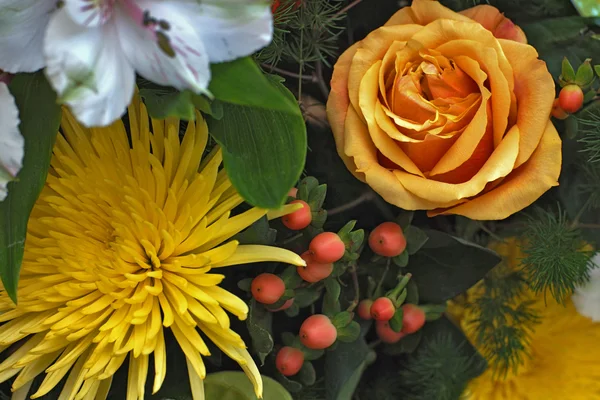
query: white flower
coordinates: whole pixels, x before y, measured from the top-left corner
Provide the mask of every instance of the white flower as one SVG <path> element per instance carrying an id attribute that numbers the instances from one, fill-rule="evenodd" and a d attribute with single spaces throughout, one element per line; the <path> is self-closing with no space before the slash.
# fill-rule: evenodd
<path id="1" fill-rule="evenodd" d="M 19 122 L 18 111 L 14 99 L 9 91 L 7 86 L 4 82 L 0 81 L 0 201 L 3 201 L 7 195 L 7 183 L 14 180 L 21 168 L 24 154 L 24 140 L 19 131 Z"/>
<path id="2" fill-rule="evenodd" d="M 151 81 L 182 90 L 189 89 L 197 93 L 206 92 L 210 79 L 209 64 L 228 61 L 251 54 L 269 43 L 272 37 L 272 17 L 268 0 L 64 0 L 62 8 L 53 11 L 57 0 L 0 0 L 0 61 L 17 56 L 17 61 L 7 65 L 6 70 L 16 72 L 35 69 L 45 64 L 47 77 L 61 100 L 69 106 L 79 121 L 86 126 L 102 126 L 110 124 L 121 116 L 132 98 L 136 73 Z M 20 61 L 18 53 L 26 49 L 39 55 L 39 40 L 43 36 L 43 61 L 34 56 Z M 5 30 L 3 13 L 7 10 L 17 20 L 7 25 L 8 39 L 2 36 Z"/>
<path id="3" fill-rule="evenodd" d="M 590 271 L 590 281 L 580 287 L 576 288 L 575 292 L 572 299 L 579 313 L 590 318 L 595 322 L 600 322 L 600 268 L 595 268 Z M 593 261 L 596 265 L 600 265 L 600 253 L 594 257 Z"/>

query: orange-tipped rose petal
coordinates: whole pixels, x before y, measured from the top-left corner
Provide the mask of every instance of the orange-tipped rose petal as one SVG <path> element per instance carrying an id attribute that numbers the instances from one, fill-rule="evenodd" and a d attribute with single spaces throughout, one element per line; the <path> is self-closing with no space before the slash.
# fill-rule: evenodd
<path id="1" fill-rule="evenodd" d="M 504 219 L 530 205 L 553 186 L 557 186 L 560 173 L 562 156 L 561 151 L 561 141 L 558 133 L 552 123 L 548 120 L 542 139 L 530 159 L 519 168 L 513 171 L 502 183 L 492 190 L 458 206 L 444 210 L 437 210 L 427 213 L 431 216 L 443 214 L 455 214 L 462 215 L 475 220 L 495 220 Z"/>
<path id="2" fill-rule="evenodd" d="M 511 40 L 522 43 L 527 43 L 527 39 L 523 31 L 510 20 L 503 15 L 499 10 L 492 6 L 486 5 L 479 5 L 463 11 L 459 13 L 479 23 L 486 29 L 490 31 L 495 37 L 505 39 Z"/>

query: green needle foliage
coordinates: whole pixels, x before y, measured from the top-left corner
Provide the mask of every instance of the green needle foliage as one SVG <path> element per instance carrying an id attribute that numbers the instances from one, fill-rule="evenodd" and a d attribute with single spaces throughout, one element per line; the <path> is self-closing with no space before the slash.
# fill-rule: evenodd
<path id="1" fill-rule="evenodd" d="M 532 289 L 538 293 L 547 291 L 560 303 L 564 303 L 567 298 L 579 284 L 585 283 L 589 278 L 589 267 L 593 265 L 591 259 L 594 254 L 592 250 L 584 250 L 585 243 L 582 238 L 580 230 L 567 221 L 566 213 L 561 211 L 556 214 L 538 208 L 530 218 L 523 234 L 524 242 L 522 249 L 524 256 L 522 262 L 524 271 Z"/>
<path id="2" fill-rule="evenodd" d="M 582 115 L 577 119 L 578 125 L 578 135 L 584 136 L 578 140 L 584 147 L 582 151 L 588 155 L 588 161 L 591 163 L 598 163 L 600 160 L 600 107 L 596 106 L 590 106 L 588 109 L 581 113 Z"/>
<path id="3" fill-rule="evenodd" d="M 404 383 L 399 394 L 395 399 L 412 400 L 455 400 L 459 398 L 469 380 L 473 377 L 478 375 L 480 367 L 473 358 L 464 354 L 462 345 L 457 345 L 449 334 L 438 334 L 433 339 L 409 356 L 399 372 L 399 381 Z"/>
<path id="4" fill-rule="evenodd" d="M 258 60 L 273 67 L 282 62 L 299 64 L 300 74 L 306 65 L 319 61 L 329 66 L 328 59 L 337 55 L 337 38 L 343 31 L 342 21 L 346 18 L 340 11 L 345 2 L 338 0 L 303 0 L 300 6 L 296 6 L 296 0 L 282 0 L 274 15 L 275 28 L 273 42 L 258 54 Z"/>
<path id="5" fill-rule="evenodd" d="M 468 322 L 473 325 L 476 333 L 475 341 L 478 348 L 496 374 L 503 377 L 510 370 L 514 370 L 523 363 L 523 358 L 527 356 L 531 331 L 539 319 L 537 314 L 533 308 L 533 302 L 523 300 L 523 294 L 527 287 L 527 283 L 522 272 L 509 270 L 505 264 L 500 264 L 489 273 L 482 283 L 482 293 L 466 306 L 473 311 L 474 318 Z"/>

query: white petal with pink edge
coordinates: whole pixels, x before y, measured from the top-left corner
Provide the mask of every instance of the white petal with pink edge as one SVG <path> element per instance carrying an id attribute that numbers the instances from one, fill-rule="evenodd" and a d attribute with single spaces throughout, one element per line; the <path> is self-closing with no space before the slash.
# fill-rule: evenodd
<path id="1" fill-rule="evenodd" d="M 4 201 L 8 193 L 7 184 L 16 177 L 22 166 L 24 154 L 24 139 L 19 131 L 19 123 L 18 110 L 13 97 L 5 83 L 0 82 L 0 201 Z"/>
<path id="2" fill-rule="evenodd" d="M 71 19 L 66 10 L 62 9 L 54 14 L 48 27 L 44 49 L 47 60 L 46 74 L 52 86 L 57 92 L 60 101 L 67 104 L 77 119 L 85 126 L 107 126 L 122 116 L 133 95 L 135 83 L 135 72 L 122 51 L 114 21 L 110 21 L 102 26 L 87 28 L 79 25 Z"/>
<path id="3" fill-rule="evenodd" d="M 56 8 L 57 0 L 0 0 L 0 69 L 10 73 L 25 72 L 32 72 L 43 68 L 45 64 L 42 50 L 45 31 L 52 11 Z"/>
<path id="4" fill-rule="evenodd" d="M 73 21 L 80 25 L 90 27 L 95 27 L 104 24 L 109 21 L 113 13 L 115 0 L 64 0 L 64 6 Z"/>
<path id="5" fill-rule="evenodd" d="M 209 62 L 204 45 L 194 26 L 202 22 L 198 19 L 200 6 L 186 1 L 124 0 L 119 6 L 115 16 L 119 34 L 119 40 L 124 52 L 135 69 L 141 76 L 158 84 L 172 86 L 181 90 L 190 89 L 198 93 L 206 91 L 210 78 Z M 139 8 L 136 13 L 135 7 Z"/>

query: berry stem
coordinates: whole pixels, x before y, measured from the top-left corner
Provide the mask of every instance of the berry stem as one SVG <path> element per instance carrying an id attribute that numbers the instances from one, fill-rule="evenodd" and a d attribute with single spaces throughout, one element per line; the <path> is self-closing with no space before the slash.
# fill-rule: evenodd
<path id="1" fill-rule="evenodd" d="M 353 312 L 354 309 L 358 306 L 360 298 L 360 290 L 357 273 L 357 266 L 355 262 L 353 262 L 350 266 L 349 271 L 351 275 L 353 283 L 355 294 L 354 298 L 350 305 L 347 309 L 348 312 Z"/>
<path id="2" fill-rule="evenodd" d="M 383 273 L 373 293 L 373 298 L 376 298 L 380 296 L 380 292 L 382 285 L 389 270 L 390 265 L 391 261 L 391 258 L 387 258 L 386 261 L 386 265 Z"/>
<path id="3" fill-rule="evenodd" d="M 394 303 L 395 304 L 397 303 L 397 299 L 396 299 L 403 289 L 405 288 L 412 276 L 412 273 L 408 273 L 402 277 L 398 284 L 386 297 L 389 297 Z M 406 296 L 405 294 L 404 299 Z"/>

